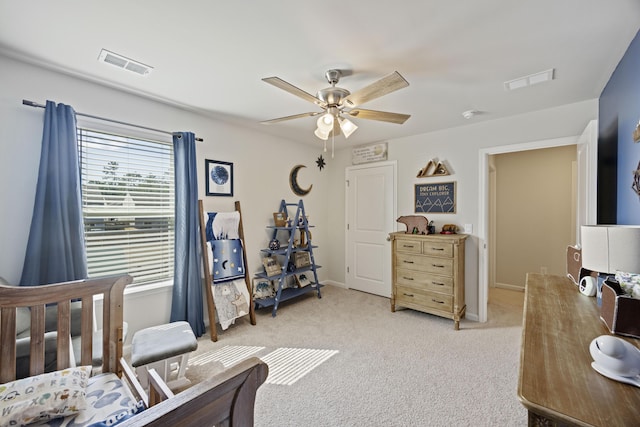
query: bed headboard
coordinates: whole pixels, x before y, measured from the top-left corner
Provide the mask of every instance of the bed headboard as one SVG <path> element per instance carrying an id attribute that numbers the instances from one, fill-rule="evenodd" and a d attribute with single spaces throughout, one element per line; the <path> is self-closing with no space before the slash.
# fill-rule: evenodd
<path id="1" fill-rule="evenodd" d="M 76 361 L 76 365 L 92 365 L 94 322 L 94 297 L 103 297 L 102 330 L 102 371 L 120 374 L 119 360 L 122 355 L 123 337 L 123 293 L 126 286 L 134 279 L 128 275 L 121 275 L 38 286 L 12 286 L 0 285 L 0 374 L 0 383 L 5 383 L 16 379 L 16 315 L 18 306 L 30 308 L 30 356 L 29 371 L 32 376 L 44 373 L 45 357 L 45 310 L 48 304 L 57 304 L 57 369 L 64 369 L 71 365 L 72 356 L 70 348 L 71 301 L 81 303 L 81 360 Z"/>

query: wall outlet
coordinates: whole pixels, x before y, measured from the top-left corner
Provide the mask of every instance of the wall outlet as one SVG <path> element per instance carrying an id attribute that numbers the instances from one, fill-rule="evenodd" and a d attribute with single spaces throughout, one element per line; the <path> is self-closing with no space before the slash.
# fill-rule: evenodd
<path id="1" fill-rule="evenodd" d="M 547 268 L 546 266 L 542 266 L 541 268 L 540 266 L 540 270 L 541 274 L 546 275 L 548 271 L 547 272 Z"/>

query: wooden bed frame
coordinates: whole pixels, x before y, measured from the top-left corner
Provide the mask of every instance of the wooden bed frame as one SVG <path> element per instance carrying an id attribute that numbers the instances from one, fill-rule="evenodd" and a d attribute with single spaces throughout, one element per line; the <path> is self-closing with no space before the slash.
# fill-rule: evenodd
<path id="1" fill-rule="evenodd" d="M 72 356 L 70 348 L 70 306 L 72 301 L 81 301 L 82 337 L 90 337 L 81 341 L 81 355 L 77 365 L 92 365 L 94 322 L 94 297 L 103 298 L 102 329 L 102 372 L 112 372 L 124 377 L 137 397 L 144 400 L 148 409 L 124 422 L 121 426 L 155 426 L 174 425 L 199 427 L 207 425 L 242 426 L 253 425 L 253 411 L 257 389 L 266 379 L 269 367 L 258 358 L 250 358 L 180 393 L 174 395 L 155 372 L 150 372 L 151 387 L 148 395 L 140 386 L 132 370 L 122 357 L 123 337 L 123 295 L 125 287 L 132 282 L 131 276 L 125 275 L 36 286 L 0 286 L 0 384 L 16 379 L 16 308 L 29 306 L 31 315 L 30 344 L 30 376 L 44 373 L 45 354 L 45 309 L 48 304 L 58 304 L 57 341 L 57 370 L 71 367 Z"/>

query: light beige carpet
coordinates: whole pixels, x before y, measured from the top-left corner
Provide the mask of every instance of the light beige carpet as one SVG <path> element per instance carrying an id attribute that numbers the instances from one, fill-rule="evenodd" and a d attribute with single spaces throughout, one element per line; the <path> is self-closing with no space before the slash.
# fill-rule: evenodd
<path id="1" fill-rule="evenodd" d="M 218 342 L 212 343 L 207 335 L 199 339 L 199 348 L 191 355 L 187 377 L 196 382 L 250 355 L 258 356 L 270 365 L 270 377 L 258 392 L 255 410 L 256 426 L 526 426 L 526 412 L 516 395 L 521 330 L 522 306 L 499 300 L 489 306 L 489 322 L 484 324 L 463 320 L 459 331 L 454 331 L 451 320 L 409 310 L 390 313 L 389 299 L 326 285 L 320 300 L 313 293 L 280 305 L 277 317 L 272 318 L 270 310 L 257 311 L 257 325 L 252 326 L 245 317 L 225 331 L 218 330 Z M 295 365 L 305 373 L 292 381 L 293 373 L 281 374 L 286 365 Z M 292 362 L 282 364 L 277 360 L 292 356 Z M 274 381 L 274 377 L 286 377 L 281 381 Z M 303 353 L 313 355 L 304 360 Z"/>

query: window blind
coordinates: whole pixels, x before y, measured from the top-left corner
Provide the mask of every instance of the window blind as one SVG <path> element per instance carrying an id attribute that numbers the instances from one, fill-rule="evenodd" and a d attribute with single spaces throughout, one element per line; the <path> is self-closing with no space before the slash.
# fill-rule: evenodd
<path id="1" fill-rule="evenodd" d="M 172 279 L 174 259 L 174 177 L 173 146 L 171 142 L 147 140 L 86 129 L 78 128 L 78 140 L 81 168 L 83 212 L 89 278 L 128 273 L 134 278 L 133 285 L 140 285 Z"/>

